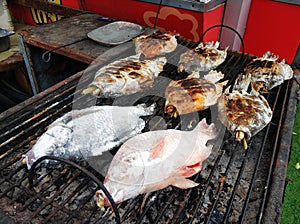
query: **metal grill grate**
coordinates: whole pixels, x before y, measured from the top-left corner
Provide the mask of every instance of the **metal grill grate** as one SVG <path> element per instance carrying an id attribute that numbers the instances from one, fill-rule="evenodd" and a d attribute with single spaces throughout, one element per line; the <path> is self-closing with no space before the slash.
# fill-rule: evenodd
<path id="1" fill-rule="evenodd" d="M 142 195 L 117 205 L 122 223 L 248 223 L 277 220 L 278 213 L 274 215 L 268 209 L 273 204 L 270 197 L 273 191 L 274 186 L 273 180 L 274 172 L 284 181 L 285 173 L 276 171 L 278 155 L 282 154 L 282 139 L 289 139 L 293 124 L 286 125 L 285 118 L 296 111 L 289 109 L 288 102 L 294 97 L 297 86 L 294 81 L 290 80 L 272 91 L 266 97 L 274 113 L 271 123 L 259 133 L 251 139 L 248 150 L 244 150 L 243 146 L 235 141 L 230 133 L 226 132 L 219 150 L 214 152 L 206 162 L 201 172 L 192 178 L 201 184 L 197 187 L 186 190 L 170 187 L 151 193 L 146 197 Z M 43 168 L 38 166 L 33 174 L 33 183 L 34 189 L 30 189 L 30 183 L 29 173 L 21 162 L 21 156 L 31 148 L 32 144 L 46 129 L 48 125 L 56 119 L 72 109 L 73 98 L 80 90 L 77 84 L 83 73 L 78 73 L 34 97 L 0 115 L 1 138 L 0 149 L 0 203 L 2 211 L 18 223 L 115 223 L 117 219 L 113 210 L 101 211 L 97 208 L 93 196 L 98 187 L 97 182 L 83 171 L 71 165 L 61 162 L 52 167 Z M 217 68 L 225 74 L 232 84 L 237 76 L 253 56 L 247 55 L 243 57 L 238 52 L 230 52 L 225 62 Z M 152 96 L 146 91 L 138 95 L 142 102 L 150 103 L 155 102 L 158 106 L 155 116 L 160 115 L 169 128 L 185 128 L 194 117 L 188 116 L 183 116 L 180 121 L 168 119 L 163 113 L 164 99 L 158 96 Z M 102 182 L 104 177 L 98 173 L 85 161 L 80 161 L 79 165 L 85 168 Z M 167 65 L 161 75 L 163 77 L 174 75 L 176 67 L 171 64 Z M 156 90 L 164 91 L 165 83 L 158 78 L 156 85 Z M 177 61 L 181 48 L 175 54 L 169 55 L 168 62 Z M 97 105 L 112 104 L 111 100 L 99 99 Z M 87 105 L 94 100 L 84 95 L 87 99 L 79 101 Z M 209 111 L 203 111 L 196 116 L 209 117 Z M 185 46 L 194 47 L 193 43 L 183 42 Z M 279 203 L 275 213 L 282 207 Z M 89 78 L 86 78 L 83 83 L 89 83 Z M 161 126 L 158 121 L 157 128 Z M 89 72 L 94 73 L 92 68 Z"/>

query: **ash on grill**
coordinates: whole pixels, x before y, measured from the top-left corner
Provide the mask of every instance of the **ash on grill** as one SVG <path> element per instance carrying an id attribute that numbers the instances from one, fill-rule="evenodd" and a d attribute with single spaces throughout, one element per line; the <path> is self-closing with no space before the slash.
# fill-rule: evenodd
<path id="1" fill-rule="evenodd" d="M 251 223 L 255 220 L 274 221 L 281 207 L 280 203 L 273 213 L 267 212 L 270 200 L 269 195 L 271 188 L 271 179 L 277 156 L 281 149 L 279 137 L 282 136 L 282 124 L 286 116 L 288 101 L 294 90 L 293 79 L 270 92 L 266 97 L 274 113 L 272 121 L 268 126 L 250 140 L 248 149 L 244 150 L 243 146 L 234 140 L 230 133 L 226 131 L 219 148 L 215 148 L 212 154 L 206 161 L 201 172 L 191 178 L 196 182 L 200 182 L 199 186 L 191 189 L 183 190 L 171 187 L 151 193 L 146 197 L 142 195 L 122 203 L 117 206 L 120 217 L 122 223 L 234 223 L 238 222 Z M 46 130 L 47 126 L 56 119 L 72 109 L 73 97 L 79 95 L 82 90 L 77 88 L 77 84 L 82 74 L 78 73 L 18 106 L 1 114 L 0 119 L 1 133 L 0 153 L 0 202 L 1 210 L 18 223 L 114 223 L 118 221 L 117 216 L 113 210 L 100 211 L 95 202 L 94 195 L 99 186 L 86 172 L 71 165 L 61 162 L 46 168 L 38 166 L 33 173 L 33 189 L 30 188 L 30 178 L 25 166 L 21 163 L 22 155 L 32 148 L 31 143 Z M 194 113 L 182 116 L 176 119 L 172 119 L 163 113 L 164 103 L 163 95 L 166 84 L 164 77 L 176 76 L 172 79 L 183 78 L 176 71 L 178 67 L 168 64 L 154 85 L 154 90 L 145 91 L 135 95 L 136 99 L 141 99 L 136 103 L 157 104 L 157 111 L 153 117 L 144 117 L 149 126 L 144 131 L 157 129 L 178 128 L 183 130 L 192 129 L 203 116 L 212 121 L 210 109 L 198 113 Z M 225 62 L 216 69 L 225 73 L 225 78 L 230 80 L 229 84 L 233 83 L 237 75 L 242 72 L 244 67 L 253 57 L 249 55 L 242 56 L 236 52 L 229 52 Z M 81 161 L 77 163 L 102 182 L 104 177 L 91 167 L 87 161 Z M 96 104 L 101 105 L 112 104 L 114 100 L 98 99 Z M 87 105 L 95 99 L 88 96 L 82 96 L 80 103 L 85 101 Z M 178 60 L 179 52 L 168 55 L 168 61 Z M 185 45 L 192 48 L 194 44 L 186 41 Z M 131 96 L 126 96 L 122 102 L 126 102 L 126 98 Z M 101 157 L 92 159 L 95 161 Z"/>

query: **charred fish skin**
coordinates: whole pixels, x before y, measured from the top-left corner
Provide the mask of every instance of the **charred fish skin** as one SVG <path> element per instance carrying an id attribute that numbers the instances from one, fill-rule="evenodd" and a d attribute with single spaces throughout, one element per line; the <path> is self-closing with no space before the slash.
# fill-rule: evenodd
<path id="1" fill-rule="evenodd" d="M 223 87 L 227 84 L 227 80 L 219 83 L 217 82 L 224 78 L 224 74 L 223 73 L 212 70 L 202 78 L 198 78 L 197 76 L 191 75 L 184 79 L 178 80 L 172 80 L 167 87 L 165 92 L 166 100 L 164 112 L 170 115 L 176 114 L 175 116 L 204 110 L 217 103 L 218 98 L 222 95 L 223 91 Z"/>
<path id="2" fill-rule="evenodd" d="M 227 56 L 227 48 L 223 50 L 218 49 L 219 45 L 219 42 L 208 42 L 204 43 L 200 43 L 196 48 L 187 50 L 187 51 L 182 54 L 181 53 L 180 59 L 178 65 L 178 72 L 182 72 L 184 71 L 188 73 L 188 74 L 197 73 L 205 71 L 209 71 L 216 68 L 218 66 L 224 62 Z"/>
<path id="3" fill-rule="evenodd" d="M 251 85 L 254 90 L 261 93 L 267 92 L 273 88 L 280 85 L 286 80 L 293 78 L 293 71 L 290 65 L 286 64 L 284 59 L 280 62 L 277 61 L 279 56 L 272 53 L 268 51 L 261 57 L 257 57 L 247 64 L 244 70 L 246 74 L 251 74 L 252 81 Z"/>
<path id="4" fill-rule="evenodd" d="M 244 137 L 249 141 L 251 137 L 255 135 L 260 131 L 271 121 L 272 117 L 272 111 L 269 106 L 268 103 L 263 96 L 257 96 L 244 92 L 233 91 L 232 93 L 226 93 L 220 98 L 218 106 L 219 114 L 219 118 L 221 122 L 225 125 L 232 135 L 236 137 L 238 132 L 239 133 L 243 132 L 245 136 Z M 242 140 L 238 138 L 239 141 Z"/>
<path id="5" fill-rule="evenodd" d="M 151 58 L 156 56 L 165 55 L 165 54 L 173 52 L 177 47 L 177 42 L 176 35 L 174 35 L 170 33 L 162 33 L 160 31 L 150 34 L 143 34 L 134 39 L 135 49 L 136 53 L 145 55 L 146 58 Z"/>
<path id="6" fill-rule="evenodd" d="M 33 163 L 42 156 L 51 155 L 68 159 L 73 158 L 78 160 L 81 159 L 100 155 L 104 152 L 118 146 L 129 138 L 134 136 L 141 132 L 145 126 L 145 121 L 139 116 L 147 116 L 154 113 L 155 104 L 148 107 L 144 105 L 132 106 L 127 107 L 119 106 L 91 106 L 93 107 L 72 111 L 59 118 L 50 125 L 45 133 L 40 136 L 36 143 L 23 157 L 23 163 L 26 164 L 28 169 L 30 169 Z M 44 163 L 47 164 L 48 160 Z"/>
<path id="7" fill-rule="evenodd" d="M 129 56 L 129 57 L 118 60 L 107 65 L 101 68 L 97 71 L 95 75 L 94 80 L 87 89 L 83 90 L 82 94 L 92 93 L 96 96 L 109 98 L 132 94 L 140 91 L 146 89 L 151 88 L 154 82 L 155 77 L 157 77 L 162 70 L 167 61 L 166 57 L 161 57 L 149 60 L 140 60 L 140 54 Z"/>
<path id="8" fill-rule="evenodd" d="M 104 185 L 114 199 L 115 203 L 119 203 L 132 198 L 140 194 L 146 193 L 162 189 L 170 185 L 184 189 L 198 186 L 198 184 L 188 178 L 200 172 L 202 163 L 210 155 L 213 145 L 207 144 L 208 140 L 216 138 L 217 132 L 214 124 L 207 125 L 205 118 L 191 131 L 183 131 L 172 129 L 146 132 L 138 135 L 126 141 L 117 152 L 111 163 L 104 181 Z M 109 206 L 110 204 L 101 189 L 96 194 L 98 206 Z"/>
<path id="9" fill-rule="evenodd" d="M 251 74 L 241 75 L 237 78 L 233 88 L 232 92 L 229 92 L 229 88 L 226 89 L 223 95 L 219 98 L 218 107 L 218 115 L 219 119 L 224 125 L 231 134 L 235 137 L 237 141 L 245 140 L 249 141 L 251 137 L 255 135 L 259 132 L 271 121 L 273 113 L 267 101 L 264 97 L 254 90 L 249 93 L 246 91 L 251 81 Z"/>

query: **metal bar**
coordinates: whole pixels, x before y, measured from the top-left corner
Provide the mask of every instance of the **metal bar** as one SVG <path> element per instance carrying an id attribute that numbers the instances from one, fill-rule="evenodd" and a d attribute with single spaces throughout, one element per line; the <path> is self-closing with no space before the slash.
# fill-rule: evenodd
<path id="1" fill-rule="evenodd" d="M 224 0 L 211 0 L 211 1 L 207 3 L 203 3 L 195 0 L 164 0 L 163 4 L 161 5 L 173 7 L 190 10 L 192 11 L 203 12 L 208 12 L 214 9 L 224 3 Z M 150 3 L 159 4 L 159 1 L 161 0 L 138 0 L 138 1 Z"/>
<path id="2" fill-rule="evenodd" d="M 34 72 L 32 68 L 31 63 L 30 63 L 26 48 L 25 48 L 22 36 L 20 35 L 18 35 L 19 44 L 24 58 L 25 65 L 27 69 L 28 76 L 32 90 L 33 94 L 36 95 L 39 91 L 39 90 L 36 79 L 35 80 Z"/>
<path id="3" fill-rule="evenodd" d="M 217 167 L 220 162 L 222 157 L 225 154 L 223 153 L 221 154 L 219 154 L 219 155 L 216 159 L 213 167 L 211 171 L 209 176 L 205 182 L 204 186 L 206 186 L 206 188 L 203 193 L 202 192 L 200 199 L 199 197 L 198 202 L 193 210 L 195 210 L 194 211 L 189 222 L 189 224 L 192 224 L 195 219 L 195 217 L 198 221 L 198 218 L 196 218 L 197 214 L 196 216 L 197 211 L 200 207 L 201 203 L 202 204 L 205 193 L 208 189 L 207 187 L 208 187 L 210 182 L 213 177 L 213 175 L 216 171 Z M 222 146 L 221 148 L 223 148 Z"/>
<path id="4" fill-rule="evenodd" d="M 290 4 L 299 5 L 300 7 L 300 3 L 299 0 L 274 0 L 274 1 L 286 3 Z"/>
<path id="5" fill-rule="evenodd" d="M 266 186 L 265 184 L 264 193 L 262 199 L 262 203 L 259 212 L 258 223 L 262 223 L 263 218 L 265 210 L 266 199 L 269 192 L 270 184 L 271 180 L 271 176 L 273 173 L 273 172 L 275 165 L 276 159 L 275 159 L 278 153 L 278 147 L 279 137 L 282 130 L 283 121 L 285 112 L 286 112 L 286 108 L 285 106 L 287 101 L 288 95 L 290 88 L 285 88 L 285 92 L 283 101 L 281 105 L 282 106 L 279 119 L 278 122 L 278 128 L 275 136 L 275 140 L 272 154 L 268 172 Z"/>
<path id="6" fill-rule="evenodd" d="M 34 96 L 7 110 L 0 114 L 0 133 L 3 133 L 2 130 L 8 127 L 8 123 L 7 121 L 11 121 L 9 123 L 13 123 L 17 124 L 21 122 L 25 119 L 24 114 L 28 112 L 31 112 L 37 108 L 42 107 L 39 105 L 44 105 L 47 103 L 51 102 L 51 98 L 56 97 L 54 98 L 59 98 L 62 91 L 66 90 L 68 88 L 74 88 L 74 87 L 78 82 L 78 81 L 82 75 L 83 71 L 81 71 L 70 77 L 58 83 Z M 9 130 L 12 127 L 14 127 L 14 125 L 13 125 L 7 129 Z"/>
<path id="7" fill-rule="evenodd" d="M 159 5 L 158 7 L 156 16 L 154 24 L 154 28 L 156 28 L 157 21 L 159 16 L 160 10 L 163 0 L 160 0 Z"/>
<path id="8" fill-rule="evenodd" d="M 170 203 L 174 198 L 175 194 L 171 194 L 171 195 L 172 196 L 168 197 L 168 201 L 164 204 L 163 208 L 161 208 L 160 212 L 157 216 L 153 223 L 154 224 L 158 224 L 160 220 L 160 219 L 166 210 L 170 205 Z"/>
<path id="9" fill-rule="evenodd" d="M 212 215 L 214 210 L 216 207 L 218 201 L 220 197 L 220 192 L 222 189 L 223 184 L 226 179 L 226 175 L 227 176 L 231 166 L 234 160 L 235 154 L 236 149 L 237 151 L 238 146 L 239 146 L 243 147 L 239 144 L 236 144 L 235 150 L 234 148 L 231 152 L 231 153 L 229 161 L 226 167 L 225 173 L 219 179 L 219 184 L 215 195 L 214 196 L 215 200 L 214 200 L 213 204 L 208 213 L 208 217 L 205 222 L 205 223 L 209 223 L 211 220 Z M 224 180 L 222 179 L 225 178 Z"/>
<path id="10" fill-rule="evenodd" d="M 261 162 L 262 156 L 265 149 L 267 138 L 267 136 L 265 135 L 262 146 L 261 145 L 259 156 L 256 163 L 254 172 L 252 178 L 251 183 L 248 190 L 247 195 L 240 219 L 240 222 L 243 223 L 245 218 L 247 208 L 250 200 L 250 196 L 251 196 L 256 178 L 258 171 L 258 167 Z M 274 111 L 277 103 L 277 99 L 278 100 L 281 87 L 280 85 L 276 95 L 274 104 L 272 108 L 273 113 Z M 267 127 L 267 132 L 269 131 L 271 124 L 271 122 Z"/>
<path id="11" fill-rule="evenodd" d="M 64 106 L 61 106 L 59 102 L 58 102 L 49 106 L 42 111 L 38 113 L 34 116 L 27 120 L 22 123 L 7 133 L 6 134 L 8 138 L 8 139 L 4 140 L 3 138 L 3 142 L 0 145 L 0 147 L 3 147 L 8 144 L 12 142 L 17 143 L 18 141 L 22 141 L 23 139 L 21 138 L 17 140 L 19 136 L 24 136 L 24 132 L 27 135 L 31 135 L 29 131 L 34 129 L 36 127 L 41 124 L 42 124 L 46 125 L 50 123 L 43 123 L 50 119 L 54 119 L 53 118 L 55 114 L 59 114 L 60 111 L 65 111 L 68 106 L 68 104 L 64 104 Z M 64 98 L 61 102 L 71 102 L 72 98 L 72 94 L 68 97 Z M 38 117 L 38 120 L 32 125 L 29 124 L 34 122 Z M 11 131 L 13 134 L 13 136 L 11 136 Z M 59 108 L 58 110 L 56 109 Z M 46 116 L 41 116 L 44 115 Z"/>
<path id="12" fill-rule="evenodd" d="M 0 199 L 16 201 L 22 204 L 23 213 L 34 213 L 40 206 L 35 202 L 41 200 L 43 204 L 47 203 L 51 210 L 47 217 L 37 212 L 33 222 L 43 217 L 47 221 L 52 221 L 54 214 L 60 213 L 64 222 L 81 221 L 85 223 L 91 223 L 95 221 L 101 223 L 111 222 L 114 218 L 112 210 L 101 216 L 102 212 L 97 212 L 96 207 L 91 207 L 91 197 L 84 199 L 87 204 L 82 203 L 76 210 L 69 209 L 67 205 L 74 203 L 78 193 L 88 191 L 88 194 L 92 193 L 93 189 L 80 188 L 78 192 L 82 179 L 78 178 L 72 179 L 75 191 L 67 192 L 67 188 L 55 193 L 58 197 L 62 196 L 65 198 L 60 205 L 54 201 L 49 202 L 46 196 L 30 190 L 27 182 L 28 174 L 24 166 L 19 166 L 21 151 L 30 150 L 25 145 L 29 143 L 31 139 L 35 139 L 53 119 L 63 114 L 72 107 L 72 98 L 79 93 L 78 97 L 73 99 L 78 105 L 82 100 L 84 105 L 92 103 L 91 99 L 80 95 L 82 85 L 76 89 L 77 80 L 81 77 L 80 75 L 70 83 L 63 82 L 56 88 L 52 89 L 46 94 L 34 96 L 32 100 L 27 102 L 32 105 L 26 105 L 26 109 L 20 109 L 16 111 L 21 115 L 26 112 L 31 111 L 18 121 L 17 117 L 12 116 L 13 111 L 7 113 L 8 119 L 1 117 L 3 121 L 18 125 L 24 121 L 24 126 L 20 125 L 17 130 L 11 132 L 7 129 L 2 136 L 6 137 L 11 134 L 19 136 L 15 140 L 5 143 L 2 148 L 11 148 L 8 154 L 0 158 L 2 166 L 1 173 L 12 172 L 5 176 L 1 176 L 0 184 L 9 186 L 0 195 Z M 248 168 L 248 156 L 253 155 L 254 149 L 252 144 L 257 138 L 250 142 L 248 151 L 225 151 L 232 147 L 240 147 L 241 145 L 232 140 L 231 133 L 227 132 L 218 155 L 214 156 L 207 167 L 205 173 L 199 173 L 192 179 L 200 183 L 199 187 L 186 190 L 170 188 L 155 192 L 146 201 L 144 208 L 140 214 L 138 210 L 143 200 L 142 195 L 120 204 L 117 208 L 122 218 L 122 222 L 141 222 L 158 223 L 167 222 L 166 218 L 175 223 L 214 222 L 219 219 L 223 223 L 230 220 L 232 212 L 235 206 L 235 201 L 241 181 L 245 172 Z M 217 68 L 226 75 L 225 79 L 236 76 L 252 56 L 241 58 L 239 53 L 229 54 L 224 64 Z M 49 183 L 45 183 L 44 175 L 34 183 L 41 188 L 40 192 L 51 192 L 51 188 L 57 188 L 56 180 L 61 179 L 61 175 L 54 172 Z M 164 101 L 159 96 L 151 98 L 148 93 L 142 93 L 142 101 L 148 103 L 153 101 L 158 102 L 158 114 L 163 109 Z M 177 120 L 166 121 L 177 128 L 184 127 L 183 123 L 188 123 L 190 117 Z M 274 124 L 270 124 L 263 134 L 262 144 L 265 145 L 270 136 L 267 131 Z M 250 177 L 251 181 L 249 191 L 251 191 L 257 178 L 255 172 L 251 170 Z M 85 207 L 88 211 L 83 221 L 81 215 L 77 217 L 76 211 L 85 209 Z M 243 201 L 246 205 L 242 212 L 247 213 L 248 204 L 252 191 Z M 272 109 L 275 113 L 275 107 L 281 100 L 277 93 Z M 219 206 L 221 202 L 225 207 L 224 214 L 219 213 Z M 257 150 L 255 157 L 259 157 L 259 153 L 265 155 L 266 149 Z M 164 75 L 168 75 L 176 66 L 169 66 Z M 230 182 L 222 176 L 232 174 L 233 178 Z M 101 99 L 96 105 L 110 103 L 104 99 Z M 234 164 L 238 164 L 237 172 L 231 173 Z M 6 156 L 13 158 L 13 161 L 4 161 Z M 263 159 L 252 169 L 259 169 L 259 164 L 262 164 Z M 268 200 L 270 189 L 267 189 L 266 198 L 262 200 Z M 85 82 L 89 83 L 88 78 L 83 78 Z M 278 91 L 282 93 L 284 86 Z M 51 106 L 51 108 L 44 112 L 41 112 Z M 37 206 L 32 210 L 30 206 Z M 52 106 L 56 101 L 58 105 Z M 239 161 L 239 155 L 243 155 Z M 290 88 L 284 90 L 289 92 Z M 1 125 L 5 129 L 5 124 Z M 218 170 L 222 166 L 222 171 Z M 18 135 L 21 130 L 22 134 Z"/>
<path id="13" fill-rule="evenodd" d="M 47 216 L 47 218 L 45 218 L 44 223 L 49 223 L 52 217 L 56 216 L 57 212 L 64 209 L 65 212 L 69 213 L 70 217 L 68 218 L 70 219 L 72 218 L 72 214 L 71 216 L 70 213 L 73 213 L 64 207 L 80 190 L 85 187 L 88 182 L 88 180 L 85 180 L 79 184 L 74 191 L 73 194 L 68 195 L 68 196 L 65 200 L 52 210 L 52 213 Z M 77 171 L 75 175 L 71 178 L 73 179 L 68 180 L 68 184 L 71 184 L 81 173 L 81 171 Z M 78 213 L 76 211 L 77 215 L 78 217 Z M 67 188 L 68 186 L 64 187 Z M 55 198 L 55 196 L 52 197 Z M 61 187 L 60 190 L 62 189 Z"/>
<path id="14" fill-rule="evenodd" d="M 29 174 L 29 184 L 31 189 L 33 186 L 33 179 L 34 171 L 37 165 L 42 161 L 46 159 L 49 159 L 59 161 L 69 165 L 79 170 L 91 178 L 103 191 L 107 197 L 115 213 L 116 219 L 117 219 L 117 223 L 120 223 L 120 216 L 116 205 L 112 197 L 101 181 L 93 174 L 86 169 L 71 161 L 53 156 L 44 156 L 40 158 L 33 163 Z M 35 213 L 37 212 L 36 210 Z"/>
<path id="15" fill-rule="evenodd" d="M 247 159 L 250 153 L 251 148 L 252 149 L 251 145 L 253 144 L 251 143 L 250 143 L 245 155 L 244 156 L 241 167 L 239 171 L 237 179 L 233 189 L 231 197 L 227 206 L 227 210 L 224 216 L 223 223 L 228 223 L 229 215 L 230 211 L 232 207 L 235 196 L 237 192 L 237 189 L 240 183 L 242 176 L 243 173 L 245 169 L 246 161 L 246 157 Z"/>
<path id="16" fill-rule="evenodd" d="M 289 160 L 293 135 L 293 130 L 298 100 L 297 99 L 297 91 L 299 88 L 299 84 L 295 79 L 290 81 L 290 85 L 287 85 L 287 89 L 291 90 L 290 94 L 286 109 L 287 112 L 284 119 L 282 126 L 282 130 L 280 137 L 279 149 L 276 160 L 275 166 L 273 172 L 271 189 L 268 195 L 266 207 L 265 212 L 265 216 L 263 221 L 271 220 L 275 220 L 275 222 L 280 223 L 282 211 L 284 192 L 286 184 L 286 173 L 288 168 L 288 164 Z"/>
<path id="17" fill-rule="evenodd" d="M 72 182 L 78 177 L 81 172 L 80 171 L 76 171 L 78 172 L 71 178 L 69 179 L 72 181 L 68 181 L 65 185 L 61 186 L 60 187 L 55 193 L 52 197 L 48 198 L 42 197 L 41 198 L 44 203 L 36 210 L 34 212 L 32 215 L 32 218 L 36 217 L 40 212 L 48 206 L 48 205 L 53 204 L 54 199 L 62 193 L 70 184 Z M 30 172 L 29 175 L 29 182 L 32 187 L 33 185 L 33 172 Z"/>

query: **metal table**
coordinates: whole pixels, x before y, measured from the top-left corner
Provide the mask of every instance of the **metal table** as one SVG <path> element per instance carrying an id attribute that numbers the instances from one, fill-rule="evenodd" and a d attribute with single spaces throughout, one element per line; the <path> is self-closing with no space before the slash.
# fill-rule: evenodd
<path id="1" fill-rule="evenodd" d="M 108 24 L 108 21 L 103 20 L 101 16 L 93 13 L 84 13 L 64 19 L 54 23 L 38 26 L 20 32 L 18 38 L 24 58 L 33 93 L 36 94 L 45 89 L 85 68 L 100 55 L 109 49 L 110 47 L 101 45 L 91 40 L 87 37 L 87 33 L 101 26 Z M 51 51 L 50 54 L 45 55 L 44 59 L 49 60 L 49 62 L 45 62 L 42 57 L 46 51 Z"/>

